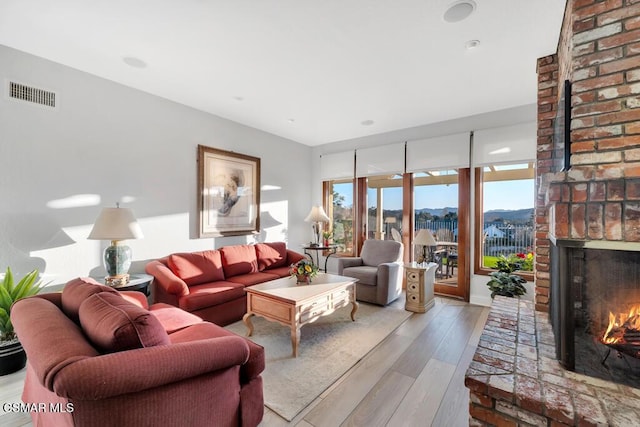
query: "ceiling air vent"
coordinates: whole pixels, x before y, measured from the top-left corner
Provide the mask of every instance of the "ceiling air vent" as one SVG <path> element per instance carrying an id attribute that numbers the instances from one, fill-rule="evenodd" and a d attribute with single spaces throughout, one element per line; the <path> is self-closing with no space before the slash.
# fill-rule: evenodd
<path id="1" fill-rule="evenodd" d="M 56 93 L 54 92 L 41 89 L 10 81 L 9 84 L 9 98 L 11 99 L 30 102 L 39 105 L 55 108 L 56 106 Z"/>

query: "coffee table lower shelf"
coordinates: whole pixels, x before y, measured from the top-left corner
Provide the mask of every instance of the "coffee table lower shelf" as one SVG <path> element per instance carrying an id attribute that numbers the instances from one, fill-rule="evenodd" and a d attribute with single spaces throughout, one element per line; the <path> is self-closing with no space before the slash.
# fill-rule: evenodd
<path id="1" fill-rule="evenodd" d="M 268 320 L 277 322 L 290 328 L 293 357 L 297 357 L 300 340 L 300 328 L 304 325 L 312 322 L 320 317 L 329 315 L 336 310 L 349 304 L 352 304 L 351 320 L 355 322 L 355 315 L 359 305 L 356 300 L 356 279 L 323 273 L 315 277 L 310 285 L 297 285 L 295 278 L 289 278 L 279 279 L 247 288 L 247 313 L 243 316 L 243 321 L 247 328 L 247 336 L 252 336 L 254 328 L 250 318 L 254 315 L 258 315 Z"/>

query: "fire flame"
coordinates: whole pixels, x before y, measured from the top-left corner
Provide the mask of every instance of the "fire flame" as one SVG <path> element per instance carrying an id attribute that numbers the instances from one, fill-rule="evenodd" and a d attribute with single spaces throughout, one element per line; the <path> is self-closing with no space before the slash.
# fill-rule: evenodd
<path id="1" fill-rule="evenodd" d="M 626 342 L 625 335 L 631 332 L 640 333 L 640 305 L 632 306 L 628 313 L 619 313 L 617 318 L 611 311 L 609 314 L 609 323 L 601 341 L 605 344 L 617 344 Z"/>

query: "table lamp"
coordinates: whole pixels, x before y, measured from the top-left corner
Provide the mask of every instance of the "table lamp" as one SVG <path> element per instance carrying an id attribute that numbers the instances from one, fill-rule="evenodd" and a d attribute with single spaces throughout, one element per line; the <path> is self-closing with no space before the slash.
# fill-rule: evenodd
<path id="1" fill-rule="evenodd" d="M 320 222 L 330 222 L 330 219 L 325 212 L 322 206 L 317 205 L 312 207 L 311 211 L 305 219 L 305 222 L 312 222 L 315 241 L 312 245 L 319 246 L 320 238 L 320 231 L 321 227 Z"/>
<path id="2" fill-rule="evenodd" d="M 428 260 L 432 262 L 432 248 L 438 246 L 432 234 L 429 230 L 425 229 L 420 229 L 414 240 L 413 244 L 415 245 L 422 246 L 422 262 L 427 262 L 426 249 L 427 245 L 429 248 L 429 256 Z"/>
<path id="3" fill-rule="evenodd" d="M 111 240 L 111 245 L 106 248 L 104 252 L 104 262 L 107 273 L 105 283 L 111 285 L 120 285 L 128 283 L 129 279 L 128 271 L 131 264 L 132 254 L 129 246 L 122 244 L 121 240 L 142 238 L 143 236 L 141 229 L 132 211 L 127 208 L 120 208 L 117 203 L 116 208 L 104 208 L 96 220 L 88 238 L 94 240 Z"/>

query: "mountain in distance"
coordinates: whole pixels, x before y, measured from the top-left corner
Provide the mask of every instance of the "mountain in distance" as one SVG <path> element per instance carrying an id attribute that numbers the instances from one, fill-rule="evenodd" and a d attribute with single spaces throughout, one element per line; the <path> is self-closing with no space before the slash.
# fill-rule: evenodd
<path id="1" fill-rule="evenodd" d="M 525 208 L 527 209 L 509 210 L 505 210 L 499 209 L 495 210 L 491 210 L 484 213 L 484 223 L 491 222 L 501 219 L 508 222 L 515 223 L 524 223 L 532 221 L 534 209 L 532 208 Z"/>
<path id="2" fill-rule="evenodd" d="M 425 212 L 430 214 L 433 216 L 437 216 L 442 217 L 447 213 L 457 213 L 459 208 L 455 207 L 445 207 L 443 208 L 426 208 L 416 209 L 416 213 L 421 213 Z"/>
<path id="3" fill-rule="evenodd" d="M 532 221 L 534 209 L 532 208 L 527 208 L 525 209 L 509 210 L 501 209 L 492 210 L 484 212 L 484 222 L 486 223 L 493 222 L 497 220 L 503 220 L 510 223 L 528 223 Z M 441 208 L 426 208 L 416 209 L 416 214 L 425 212 L 441 218 L 448 212 L 457 213 L 459 209 L 456 207 L 445 207 Z M 402 216 L 402 210 L 385 210 L 385 214 L 391 215 L 395 213 Z"/>

